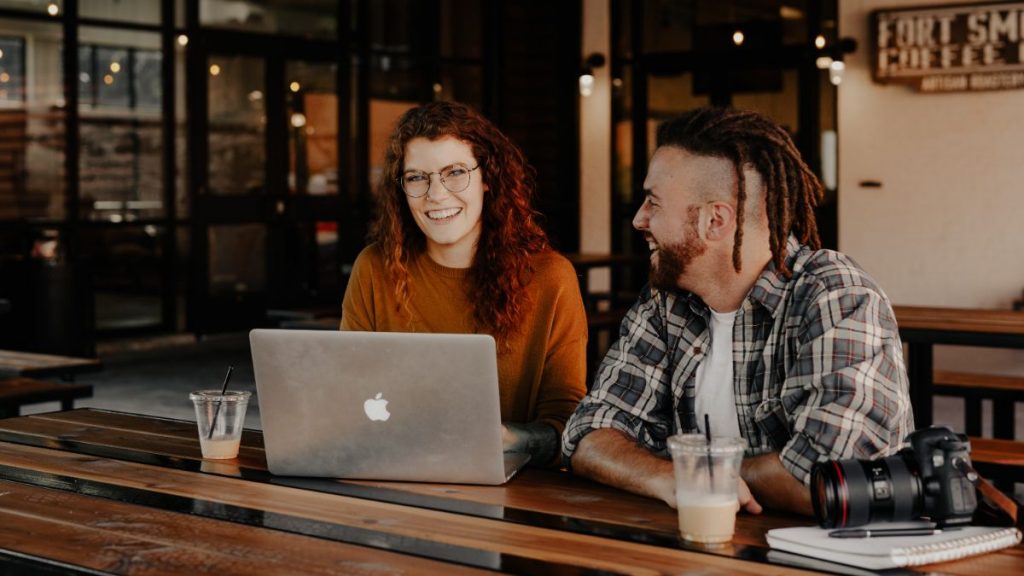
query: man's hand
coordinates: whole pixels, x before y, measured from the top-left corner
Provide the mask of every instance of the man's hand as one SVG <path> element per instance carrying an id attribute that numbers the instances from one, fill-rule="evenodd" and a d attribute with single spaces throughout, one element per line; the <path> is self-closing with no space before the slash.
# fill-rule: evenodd
<path id="1" fill-rule="evenodd" d="M 622 432 L 612 429 L 599 429 L 591 432 L 582 439 L 572 457 L 571 464 L 574 473 L 605 484 L 645 496 L 661 500 L 671 506 L 675 507 L 675 488 L 672 464 L 666 460 L 656 457 Z"/>
<path id="2" fill-rule="evenodd" d="M 749 513 L 754 514 L 760 514 L 763 510 L 763 508 L 757 500 L 753 496 L 746 482 L 742 478 L 739 479 L 738 494 L 739 503 L 740 507 Z"/>
<path id="3" fill-rule="evenodd" d="M 672 462 L 653 455 L 622 432 L 611 429 L 600 429 L 590 433 L 582 439 L 571 461 L 574 473 L 627 491 L 661 500 L 671 507 L 676 508 L 676 486 Z M 753 497 L 745 482 L 740 479 L 738 495 L 740 506 L 748 512 L 756 514 L 762 512 L 762 507 Z"/>
<path id="4" fill-rule="evenodd" d="M 774 452 L 744 459 L 741 469 L 741 494 L 745 489 L 754 494 L 771 509 L 784 510 L 809 516 L 813 514 L 809 489 L 783 466 L 778 453 Z"/>

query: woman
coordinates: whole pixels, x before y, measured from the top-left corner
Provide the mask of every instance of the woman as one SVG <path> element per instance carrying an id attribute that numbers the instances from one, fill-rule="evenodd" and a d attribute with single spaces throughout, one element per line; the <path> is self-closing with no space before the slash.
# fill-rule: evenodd
<path id="1" fill-rule="evenodd" d="M 436 102 L 410 110 L 402 116 L 387 146 L 382 180 L 377 191 L 377 213 L 370 237 L 373 241 L 356 260 L 344 298 L 341 328 L 347 330 L 490 334 L 496 338 L 504 449 L 510 452 L 529 452 L 535 464 L 556 463 L 564 424 L 585 393 L 586 319 L 576 275 L 568 260 L 552 251 L 530 204 L 534 186 L 532 172 L 520 150 L 482 115 L 462 103 Z"/>

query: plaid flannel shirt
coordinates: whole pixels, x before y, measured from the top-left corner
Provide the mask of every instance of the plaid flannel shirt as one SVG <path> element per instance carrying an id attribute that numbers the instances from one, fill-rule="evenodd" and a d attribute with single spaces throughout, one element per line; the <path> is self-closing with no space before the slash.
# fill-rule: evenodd
<path id="1" fill-rule="evenodd" d="M 824 459 L 869 458 L 888 455 L 898 450 L 913 427 L 907 377 L 898 330 L 889 300 L 875 282 L 848 257 L 830 250 L 812 251 L 791 236 L 787 244 L 787 263 L 794 275 L 786 280 L 771 263 L 757 280 L 737 314 L 733 335 L 734 391 L 740 429 L 748 444 L 747 456 L 777 451 L 785 468 L 807 485 L 813 463 Z M 665 456 L 666 438 L 673 433 L 698 431 L 694 406 L 696 368 L 710 351 L 709 308 L 690 292 L 646 289 L 621 323 L 619 338 L 602 361 L 591 389 L 568 422 L 563 437 L 563 456 L 567 465 L 580 440 L 593 429 L 610 428 L 622 431 L 653 452 Z"/>

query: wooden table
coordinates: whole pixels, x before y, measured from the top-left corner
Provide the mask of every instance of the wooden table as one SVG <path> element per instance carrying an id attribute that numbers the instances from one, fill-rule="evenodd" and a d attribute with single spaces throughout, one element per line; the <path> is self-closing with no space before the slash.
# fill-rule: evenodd
<path id="1" fill-rule="evenodd" d="M 1024 348 L 1024 312 L 1008 310 L 990 310 L 893 306 L 902 339 L 906 345 L 908 353 L 908 374 L 910 382 L 910 392 L 914 413 L 915 427 L 920 428 L 931 425 L 933 420 L 932 390 L 933 374 L 934 344 L 1011 348 Z"/>
<path id="2" fill-rule="evenodd" d="M 477 574 L 495 571 L 518 574 L 584 574 L 588 573 L 781 575 L 806 573 L 790 565 L 770 563 L 763 533 L 774 527 L 809 523 L 806 519 L 770 514 L 739 517 L 734 543 L 714 551 L 681 544 L 676 537 L 676 513 L 664 505 L 553 471 L 526 470 L 502 487 L 295 479 L 267 474 L 260 433 L 247 430 L 238 460 L 202 461 L 193 423 L 85 409 L 72 411 L 0 420 L 0 572 L 44 569 L 122 573 L 299 574 Z M 972 559 L 927 567 L 947 574 L 1019 575 L 1024 562 L 1024 546 Z"/>
<path id="3" fill-rule="evenodd" d="M 101 370 L 102 365 L 101 361 L 97 359 L 33 353 L 20 351 L 0 350 L 0 377 L 24 376 L 29 377 L 45 377 L 58 376 L 71 381 L 76 374 Z"/>

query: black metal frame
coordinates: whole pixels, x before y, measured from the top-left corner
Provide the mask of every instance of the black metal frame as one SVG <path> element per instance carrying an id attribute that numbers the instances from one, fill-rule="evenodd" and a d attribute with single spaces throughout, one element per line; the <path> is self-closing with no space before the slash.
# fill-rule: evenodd
<path id="1" fill-rule="evenodd" d="M 161 0 L 159 23 L 141 23 L 79 17 L 79 0 L 65 0 L 59 15 L 0 8 L 0 17 L 51 23 L 61 27 L 64 43 L 62 52 L 65 99 L 64 213 L 63 217 L 0 222 L 4 230 L 59 229 L 67 260 L 75 263 L 83 257 L 81 244 L 87 232 L 99 229 L 137 229 L 149 224 L 160 228 L 161 322 L 147 327 L 105 330 L 102 335 L 121 335 L 178 330 L 180 313 L 180 254 L 187 249 L 189 255 L 185 290 L 186 328 L 200 334 L 206 331 L 209 261 L 207 232 L 209 225 L 230 222 L 256 222 L 274 225 L 274 202 L 286 200 L 286 216 L 300 222 L 334 220 L 338 227 L 338 285 L 344 288 L 346 262 L 352 262 L 362 247 L 371 213 L 369 167 L 371 57 L 389 52 L 372 48 L 367 27 L 351 25 L 369 20 L 371 0 L 337 0 L 338 28 L 334 40 L 318 40 L 199 26 L 199 0 L 184 0 L 184 23 L 174 19 L 179 6 L 174 0 Z M 287 119 L 273 117 L 273 109 L 284 107 L 284 95 L 277 90 L 267 90 L 268 120 L 266 139 L 268 186 L 271 193 L 239 203 L 208 194 L 208 122 L 205 112 L 207 89 L 206 60 L 211 53 L 254 54 L 266 58 L 330 62 L 336 65 L 339 191 L 332 197 L 287 196 L 281 192 L 287 185 Z M 161 152 L 163 214 L 121 223 L 83 220 L 80 183 L 79 28 L 83 26 L 159 34 L 162 59 Z M 479 57 L 443 56 L 440 49 L 440 0 L 414 2 L 416 29 L 411 50 L 400 56 L 412 59 L 423 77 L 416 96 L 423 102 L 434 100 L 433 84 L 440 81 L 447 66 L 479 66 L 481 110 L 500 125 L 506 110 L 500 63 L 508 58 L 501 27 L 508 9 L 533 9 L 529 0 L 480 1 L 481 51 Z M 185 50 L 185 124 L 186 166 L 177 165 L 178 132 L 176 74 L 178 34 L 186 34 L 189 42 Z M 578 196 L 577 174 L 552 186 L 563 204 Z M 187 214 L 179 213 L 176 171 L 185 170 L 185 186 L 190 208 Z M 268 67 L 267 86 L 275 86 L 284 66 Z M 568 117 L 569 108 L 560 88 L 558 117 Z M 577 29 L 558 45 L 560 50 L 580 36 Z M 574 89 L 575 77 L 570 74 L 565 85 Z M 178 238 L 187 232 L 187 248 Z M 563 8 L 562 17 L 572 14 L 570 8 Z M 580 1 L 571 4 L 579 12 Z M 578 150 L 566 152 L 578 158 Z"/>
<path id="2" fill-rule="evenodd" d="M 798 70 L 798 118 L 800 129 L 796 144 L 806 162 L 815 172 L 820 173 L 821 157 L 818 145 L 821 130 L 820 113 L 821 94 L 820 81 L 821 72 L 815 65 L 816 52 L 808 46 L 783 45 L 773 51 L 742 51 L 707 54 L 694 51 L 674 53 L 644 53 L 645 0 L 612 0 L 612 14 L 618 14 L 623 2 L 627 2 L 630 13 L 632 59 L 624 60 L 613 50 L 611 61 L 613 75 L 619 73 L 624 65 L 631 66 L 632 78 L 631 90 L 632 152 L 631 178 L 634 200 L 642 198 L 642 183 L 646 174 L 648 131 L 647 127 L 648 101 L 647 79 L 651 73 L 673 73 L 765 67 Z M 633 211 L 618 202 L 612 190 L 612 251 L 616 253 L 625 252 L 628 245 L 620 227 L 625 218 L 632 218 Z M 821 32 L 822 9 L 819 2 L 807 2 L 808 37 L 813 38 Z M 708 94 L 712 105 L 728 105 L 731 101 L 731 93 L 712 93 Z M 621 21 L 612 17 L 612 39 L 617 38 L 620 33 Z M 612 154 L 612 166 L 614 162 L 614 148 Z"/>

